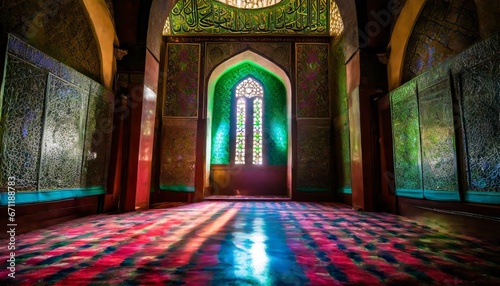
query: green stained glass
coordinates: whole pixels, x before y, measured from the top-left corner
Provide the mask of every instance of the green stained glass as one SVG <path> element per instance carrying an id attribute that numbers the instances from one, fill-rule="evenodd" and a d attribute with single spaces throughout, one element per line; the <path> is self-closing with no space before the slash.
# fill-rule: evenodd
<path id="1" fill-rule="evenodd" d="M 262 98 L 255 98 L 254 101 L 253 127 L 253 164 L 262 164 L 262 126 L 261 122 L 262 116 Z"/>
<path id="2" fill-rule="evenodd" d="M 237 164 L 245 164 L 245 130 L 246 108 L 246 103 L 245 98 L 239 98 L 237 101 L 237 118 L 236 139 L 235 162 Z"/>
<path id="3" fill-rule="evenodd" d="M 235 162 L 235 137 L 230 137 L 231 131 L 236 137 L 237 110 L 236 87 L 246 79 L 251 78 L 261 85 L 266 96 L 262 98 L 263 114 L 261 122 L 262 126 L 262 139 L 265 146 L 262 150 L 263 163 L 275 166 L 287 166 L 288 138 L 286 103 L 286 88 L 277 77 L 254 64 L 246 62 L 230 69 L 217 81 L 213 96 L 212 140 L 211 157 L 211 164 L 230 164 Z M 253 140 L 252 131 L 253 99 L 247 100 L 246 111 L 248 115 L 246 150 L 247 163 L 252 163 L 252 144 Z"/>
<path id="4" fill-rule="evenodd" d="M 245 164 L 245 137 L 247 133 L 252 139 L 252 163 L 258 165 L 262 164 L 262 118 L 263 114 L 262 110 L 263 102 L 262 98 L 263 96 L 263 86 L 253 78 L 249 77 L 238 84 L 236 88 L 237 106 L 236 138 L 235 164 Z M 253 109 L 251 130 L 246 131 L 246 103 L 247 99 L 250 103 L 253 99 Z"/>

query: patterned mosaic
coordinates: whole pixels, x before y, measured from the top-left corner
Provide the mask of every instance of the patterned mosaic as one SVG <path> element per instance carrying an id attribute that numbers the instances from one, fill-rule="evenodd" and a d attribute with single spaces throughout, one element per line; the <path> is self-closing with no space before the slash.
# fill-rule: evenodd
<path id="1" fill-rule="evenodd" d="M 197 131 L 196 124 L 197 120 L 169 120 L 163 124 L 161 148 L 161 161 L 160 186 L 188 186 L 193 187 L 195 183 L 196 148 L 196 135 Z"/>
<path id="2" fill-rule="evenodd" d="M 200 61 L 200 46 L 195 44 L 168 44 L 167 49 L 168 59 L 165 106 L 165 110 L 164 115 L 168 116 L 191 117 L 196 117 L 198 112 L 199 69 Z"/>
<path id="3" fill-rule="evenodd" d="M 394 163 L 396 187 L 396 193 L 408 190 L 415 192 L 422 192 L 421 156 L 420 151 L 420 143 L 419 120 L 418 107 L 415 81 L 412 81 L 391 92 L 391 102 L 394 155 Z"/>
<path id="4" fill-rule="evenodd" d="M 328 44 L 296 44 L 297 62 L 297 116 L 304 118 L 326 118 L 330 117 L 330 103 L 328 85 Z"/>
<path id="5" fill-rule="evenodd" d="M 46 70 L 52 74 L 73 84 L 83 89 L 88 90 L 91 83 L 90 79 L 84 75 L 60 62 L 54 59 L 15 36 L 9 33 L 8 38 L 8 53 L 15 55 L 15 56 L 28 62 L 39 68 Z"/>
<path id="6" fill-rule="evenodd" d="M 339 8 L 334 0 L 330 0 L 330 21 L 329 25 L 330 31 L 330 36 L 335 36 L 333 37 L 339 36 L 343 33 L 344 29 L 344 25 L 342 19 Z"/>
<path id="7" fill-rule="evenodd" d="M 242 42 L 238 43 L 207 43 L 207 51 L 205 75 L 219 64 L 237 54 L 246 50 L 251 50 L 259 52 L 262 55 L 270 59 L 275 63 L 283 68 L 286 72 L 290 73 L 291 69 L 291 43 L 253 42 Z"/>
<path id="8" fill-rule="evenodd" d="M 285 34 L 293 35 L 306 34 L 328 35 L 329 13 L 327 0 L 285 0 L 278 4 L 262 9 L 240 9 L 223 4 L 215 1 L 207 0 L 179 0 L 172 10 L 169 16 L 170 24 L 170 35 L 203 34 Z"/>
<path id="9" fill-rule="evenodd" d="M 327 189 L 331 188 L 331 166 L 330 161 L 331 155 L 331 130 L 329 126 L 321 126 L 308 124 L 304 124 L 304 122 L 298 122 L 297 135 L 297 189 Z"/>
<path id="10" fill-rule="evenodd" d="M 479 30 L 480 32 L 476 10 L 475 0 L 428 0 L 425 5 L 416 23 L 408 43 L 403 69 L 403 82 L 407 82 L 416 76 L 457 55 L 479 39 Z"/>
<path id="11" fill-rule="evenodd" d="M 2 1 L 0 12 L 0 21 L 6 31 L 19 35 L 44 52 L 58 60 L 74 68 L 80 72 L 96 80 L 100 80 L 101 73 L 100 54 L 98 45 L 95 39 L 92 26 L 83 6 L 83 1 L 69 1 L 65 0 L 53 1 L 25 0 L 19 0 L 17 1 Z"/>
<path id="12" fill-rule="evenodd" d="M 44 133 L 42 145 L 42 153 L 40 165 L 40 171 L 39 186 L 41 190 L 66 189 L 76 188 L 80 187 L 82 160 L 82 154 L 84 142 L 85 118 L 86 118 L 88 99 L 88 92 L 80 89 L 56 77 L 50 75 L 46 103 L 46 109 L 44 127 Z"/>
<path id="13" fill-rule="evenodd" d="M 420 115 L 422 155 L 422 171 L 424 192 L 436 190 L 458 192 L 457 165 L 455 151 L 455 141 L 453 107 L 452 97 L 449 80 L 445 78 L 425 89 L 419 91 L 419 115 Z"/>
<path id="14" fill-rule="evenodd" d="M 12 176 L 16 176 L 16 191 L 34 191 L 37 187 L 38 175 L 39 171 L 40 147 L 42 135 L 44 96 L 46 88 L 48 73 L 10 55 L 7 60 L 5 84 L 3 94 L 3 102 L 1 124 L 1 135 L 0 185 L 3 187 L 7 186 L 8 177 Z"/>
<path id="15" fill-rule="evenodd" d="M 89 102 L 85 135 L 85 143 L 84 147 L 81 186 L 84 187 L 105 186 L 106 182 L 107 166 L 112 138 L 113 120 L 113 108 L 112 101 L 113 97 L 111 93 L 97 84 L 91 90 Z"/>
<path id="16" fill-rule="evenodd" d="M 466 144 L 468 155 L 468 191 L 495 192 L 500 192 L 500 120 L 499 116 L 500 112 L 500 89 L 498 76 L 500 73 L 500 57 L 498 56 L 473 67 L 464 70 L 460 77 L 460 85 L 462 89 L 462 98 L 463 118 L 465 133 Z"/>
<path id="17" fill-rule="evenodd" d="M 256 65 L 248 63 L 245 63 L 225 72 L 216 83 L 213 102 L 211 164 L 229 164 L 230 160 L 230 142 L 229 137 L 231 128 L 231 101 L 233 88 L 243 79 L 250 76 L 258 80 L 262 83 L 264 89 L 263 116 L 263 144 L 264 146 L 263 161 L 270 165 L 287 165 L 288 133 L 286 110 L 286 90 L 284 86 L 278 78 Z"/>

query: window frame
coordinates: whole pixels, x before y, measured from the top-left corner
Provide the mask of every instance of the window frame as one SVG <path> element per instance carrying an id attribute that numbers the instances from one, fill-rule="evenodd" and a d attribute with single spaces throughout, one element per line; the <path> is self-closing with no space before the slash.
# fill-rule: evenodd
<path id="1" fill-rule="evenodd" d="M 267 145 L 265 123 L 265 116 L 266 112 L 265 107 L 265 88 L 263 82 L 252 76 L 245 76 L 234 85 L 231 90 L 231 96 L 230 140 L 230 159 L 229 161 L 230 165 L 243 166 L 247 167 L 252 166 L 252 167 L 267 166 Z M 246 114 L 245 123 L 245 164 L 236 164 L 236 143 L 238 110 L 237 103 L 239 98 L 245 98 L 245 110 Z M 257 98 L 261 98 L 262 102 L 261 133 L 261 157 L 262 161 L 261 164 L 253 164 L 253 158 L 254 148 L 253 144 L 254 136 L 254 127 L 253 123 L 254 117 L 254 100 Z M 261 86 L 262 90 L 262 96 L 246 97 L 247 96 L 237 97 L 236 90 L 239 85 L 247 79 L 251 79 Z"/>

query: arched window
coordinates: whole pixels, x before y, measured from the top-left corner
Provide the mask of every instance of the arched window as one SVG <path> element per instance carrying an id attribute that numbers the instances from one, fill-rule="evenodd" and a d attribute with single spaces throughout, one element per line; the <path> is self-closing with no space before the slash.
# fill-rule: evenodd
<path id="1" fill-rule="evenodd" d="M 262 138 L 263 110 L 263 98 L 264 94 L 262 85 L 250 76 L 239 83 L 235 89 L 236 107 L 236 126 L 235 153 L 234 158 L 235 164 L 246 164 L 263 165 L 263 142 Z"/>

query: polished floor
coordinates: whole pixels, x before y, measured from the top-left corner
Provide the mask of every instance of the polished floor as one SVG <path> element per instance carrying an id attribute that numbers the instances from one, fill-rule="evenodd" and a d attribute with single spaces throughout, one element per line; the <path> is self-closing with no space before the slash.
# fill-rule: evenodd
<path id="1" fill-rule="evenodd" d="M 500 285 L 500 246 L 488 244 L 468 237 L 443 232 L 394 215 L 356 212 L 342 205 L 323 203 L 271 202 L 219 202 L 212 201 L 194 204 L 163 204 L 163 208 L 116 215 L 102 215 L 92 216 L 21 235 L 17 239 L 15 279 L 7 278 L 8 270 L 4 267 L 0 268 L 0 285 L 406 285 Z M 7 261 L 7 252 L 1 251 L 0 261 Z M 7 244 L 7 240 L 1 240 L 2 246 Z"/>

